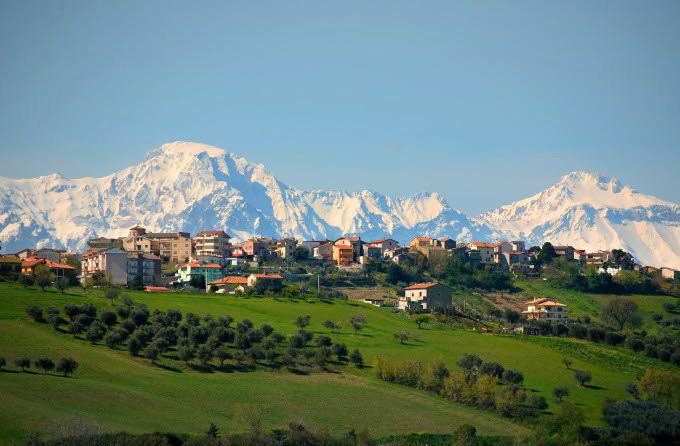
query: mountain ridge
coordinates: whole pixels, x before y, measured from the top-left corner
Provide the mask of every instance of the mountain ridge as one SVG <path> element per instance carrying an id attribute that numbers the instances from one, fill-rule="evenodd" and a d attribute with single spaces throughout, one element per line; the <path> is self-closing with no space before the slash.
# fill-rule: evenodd
<path id="1" fill-rule="evenodd" d="M 456 209 L 439 192 L 421 192 L 405 197 L 391 197 L 370 189 L 358 191 L 311 189 L 295 189 L 278 180 L 263 164 L 253 163 L 240 155 L 206 144 L 179 141 L 163 145 L 147 153 L 140 163 L 99 178 L 68 179 L 57 173 L 30 179 L 12 179 L 0 177 L 0 239 L 6 252 L 29 246 L 52 246 L 83 251 L 87 239 L 98 236 L 116 237 L 126 235 L 128 228 L 139 223 L 156 230 L 180 230 L 193 233 L 206 229 L 223 228 L 239 240 L 255 236 L 293 236 L 306 239 L 356 234 L 368 239 L 390 236 L 404 243 L 416 235 L 453 238 L 459 241 L 521 238 L 536 244 L 548 240 L 590 250 L 620 248 L 630 250 L 642 263 L 680 267 L 680 226 L 680 205 L 637 192 L 614 178 L 578 171 L 563 176 L 556 184 L 533 196 L 472 217 Z"/>

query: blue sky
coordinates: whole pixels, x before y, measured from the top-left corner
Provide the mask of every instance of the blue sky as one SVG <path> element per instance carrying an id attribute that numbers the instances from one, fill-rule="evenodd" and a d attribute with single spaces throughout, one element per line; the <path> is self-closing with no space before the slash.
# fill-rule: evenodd
<path id="1" fill-rule="evenodd" d="M 144 153 L 168 141 L 197 141 L 222 147 L 262 163 L 285 183 L 300 188 L 371 189 L 396 196 L 425 191 L 441 191 L 456 208 L 474 213 L 529 196 L 554 183 L 562 174 L 582 169 L 614 176 L 644 192 L 680 203 L 680 2 L 676 1 L 403 1 L 284 2 L 174 1 L 0 1 L 0 177 L 30 177 L 57 172 L 69 177 L 102 176 L 142 160 Z"/>

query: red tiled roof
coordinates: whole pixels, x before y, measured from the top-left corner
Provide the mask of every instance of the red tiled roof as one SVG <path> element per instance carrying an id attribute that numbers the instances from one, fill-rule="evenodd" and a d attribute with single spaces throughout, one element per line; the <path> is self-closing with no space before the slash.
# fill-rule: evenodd
<path id="1" fill-rule="evenodd" d="M 567 305 L 558 302 L 548 298 L 537 298 L 530 301 L 525 302 L 525 305 L 546 306 L 562 306 L 566 307 Z"/>
<path id="2" fill-rule="evenodd" d="M 425 237 L 415 237 L 416 240 L 421 241 L 431 241 L 432 239 L 433 238 Z"/>
<path id="3" fill-rule="evenodd" d="M 167 292 L 171 291 L 169 288 L 160 286 L 145 286 L 144 291 L 149 292 Z"/>
<path id="4" fill-rule="evenodd" d="M 471 242 L 472 245 L 479 247 L 494 247 L 494 245 L 486 242 Z"/>
<path id="5" fill-rule="evenodd" d="M 210 282 L 209 285 L 233 284 L 245 284 L 247 283 L 247 279 L 246 277 L 238 276 L 227 276 L 220 279 Z"/>
<path id="6" fill-rule="evenodd" d="M 49 260 L 44 259 L 40 258 L 27 258 L 22 261 L 22 267 L 30 267 L 34 266 L 38 264 L 46 264 L 49 268 L 53 268 L 70 269 L 75 270 L 75 268 L 69 265 L 56 263 Z"/>
<path id="7" fill-rule="evenodd" d="M 430 283 L 424 283 L 412 285 L 404 288 L 404 290 L 405 290 L 425 289 L 433 286 L 438 285 L 438 282 L 432 282 Z"/>
<path id="8" fill-rule="evenodd" d="M 257 278 L 263 278 L 278 279 L 282 279 L 282 276 L 278 274 L 252 274 Z"/>
<path id="9" fill-rule="evenodd" d="M 178 269 L 184 268 L 188 266 L 194 268 L 222 268 L 220 265 L 216 264 L 201 264 L 196 262 L 192 262 L 190 263 L 184 264 L 178 267 Z"/>
<path id="10" fill-rule="evenodd" d="M 353 250 L 353 247 L 350 245 L 332 245 L 336 248 L 340 250 Z"/>

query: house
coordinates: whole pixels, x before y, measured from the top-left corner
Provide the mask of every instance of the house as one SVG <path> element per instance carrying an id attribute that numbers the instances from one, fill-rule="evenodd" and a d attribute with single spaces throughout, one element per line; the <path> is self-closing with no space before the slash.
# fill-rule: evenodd
<path id="1" fill-rule="evenodd" d="M 279 258 L 286 259 L 290 259 L 294 257 L 294 253 L 297 246 L 297 241 L 292 238 L 285 238 L 280 240 L 276 244 L 276 252 Z"/>
<path id="2" fill-rule="evenodd" d="M 494 259 L 495 263 L 509 267 L 520 264 L 524 265 L 529 263 L 529 258 L 528 253 L 521 251 L 510 251 L 506 252 L 494 252 Z"/>
<path id="3" fill-rule="evenodd" d="M 578 263 L 579 265 L 584 266 L 586 265 L 587 261 L 587 254 L 585 250 L 580 250 L 576 249 L 574 252 L 574 261 Z"/>
<path id="4" fill-rule="evenodd" d="M 158 244 L 158 254 L 163 261 L 174 263 L 188 262 L 192 253 L 192 247 L 193 243 L 189 233 L 185 232 L 174 232 L 172 233 L 150 233 L 146 234 L 147 238 Z"/>
<path id="5" fill-rule="evenodd" d="M 409 247 L 399 247 L 392 249 L 382 252 L 385 259 L 391 260 L 396 263 L 399 263 L 407 256 L 410 249 Z"/>
<path id="6" fill-rule="evenodd" d="M 207 256 L 223 258 L 230 256 L 230 241 L 231 237 L 224 231 L 220 230 L 215 230 L 213 231 L 204 231 L 197 233 L 194 239 L 195 250 L 196 256 Z"/>
<path id="7" fill-rule="evenodd" d="M 98 238 L 94 238 L 87 241 L 88 250 L 96 250 L 110 248 L 114 248 L 123 249 L 123 239 L 119 238 L 112 238 L 100 237 Z"/>
<path id="8" fill-rule="evenodd" d="M 332 247 L 332 257 L 333 261 L 337 263 L 337 265 L 348 265 L 353 263 L 354 259 L 354 249 L 352 245 L 334 244 Z"/>
<path id="9" fill-rule="evenodd" d="M 21 273 L 22 269 L 22 259 L 17 257 L 9 256 L 0 256 L 0 275 L 11 273 Z"/>
<path id="10" fill-rule="evenodd" d="M 279 289 L 282 287 L 282 276 L 278 274 L 252 274 L 247 277 L 247 285 L 250 287 L 260 284 L 268 288 L 272 287 Z"/>
<path id="11" fill-rule="evenodd" d="M 55 278 L 58 279 L 65 277 L 69 274 L 75 274 L 75 268 L 69 265 L 57 263 L 43 258 L 33 257 L 31 258 L 26 258 L 21 260 L 21 273 L 27 275 L 33 275 L 36 271 L 39 265 L 46 265 L 55 274 Z"/>
<path id="12" fill-rule="evenodd" d="M 364 254 L 361 258 L 361 264 L 366 263 L 367 260 L 376 261 L 381 261 L 383 257 L 382 249 L 378 246 L 368 244 L 364 246 Z"/>
<path id="13" fill-rule="evenodd" d="M 600 251 L 593 253 L 586 253 L 586 263 L 593 266 L 600 267 L 604 265 L 608 261 L 612 258 L 612 253 L 608 251 Z"/>
<path id="14" fill-rule="evenodd" d="M 245 259 L 241 257 L 230 257 L 225 259 L 225 265 L 228 266 L 239 266 L 247 262 L 246 261 Z"/>
<path id="15" fill-rule="evenodd" d="M 111 248 L 85 252 L 81 256 L 81 278 L 91 277 L 96 272 L 100 271 L 111 277 L 111 283 L 118 285 L 127 285 L 128 281 L 128 261 L 127 252 L 117 248 Z"/>
<path id="16" fill-rule="evenodd" d="M 368 297 L 362 299 L 362 302 L 370 304 L 379 307 L 383 307 L 385 302 L 385 299 L 381 297 Z"/>
<path id="17" fill-rule="evenodd" d="M 558 257 L 563 257 L 569 262 L 577 262 L 579 257 L 575 255 L 577 250 L 571 246 L 554 246 L 555 251 Z"/>
<path id="18" fill-rule="evenodd" d="M 187 283 L 191 282 L 191 278 L 194 277 L 203 278 L 205 285 L 222 277 L 222 267 L 218 264 L 204 264 L 197 262 L 189 262 L 178 267 L 176 275 L 179 283 Z"/>
<path id="19" fill-rule="evenodd" d="M 154 285 L 160 283 L 161 275 L 161 257 L 147 253 L 129 252 L 127 255 L 127 283 L 131 284 L 139 277 L 144 285 Z"/>
<path id="20" fill-rule="evenodd" d="M 330 242 L 322 244 L 315 246 L 313 252 L 313 257 L 318 259 L 329 260 L 333 259 L 333 247 L 334 245 Z"/>
<path id="21" fill-rule="evenodd" d="M 521 312 L 529 319 L 536 319 L 550 321 L 559 321 L 567 319 L 566 312 L 566 305 L 548 298 L 538 298 L 524 303 L 527 305 L 527 310 Z"/>
<path id="22" fill-rule="evenodd" d="M 129 252 L 136 252 L 154 254 L 159 254 L 159 244 L 155 241 L 146 236 L 146 229 L 140 226 L 136 226 L 129 229 L 128 237 L 122 238 L 122 249 Z M 106 248 L 106 246 L 102 246 L 102 248 Z"/>
<path id="23" fill-rule="evenodd" d="M 409 246 L 412 248 L 416 248 L 428 246 L 433 246 L 433 243 L 436 244 L 436 242 L 434 239 L 427 237 L 415 237 L 410 241 Z"/>
<path id="24" fill-rule="evenodd" d="M 39 258 L 49 260 L 55 263 L 59 263 L 61 260 L 61 254 L 66 251 L 48 248 L 32 249 L 26 248 L 14 254 L 18 257 L 22 259 L 33 258 Z"/>
<path id="25" fill-rule="evenodd" d="M 645 266 L 641 268 L 641 272 L 648 275 L 652 277 L 661 277 L 661 269 L 650 266 Z"/>
<path id="26" fill-rule="evenodd" d="M 470 250 L 479 252 L 480 256 L 480 264 L 490 264 L 494 263 L 494 255 L 495 245 L 485 242 L 470 242 L 467 246 Z"/>
<path id="27" fill-rule="evenodd" d="M 662 278 L 667 279 L 677 280 L 680 279 L 680 271 L 667 267 L 662 267 L 660 268 L 661 276 Z"/>
<path id="28" fill-rule="evenodd" d="M 448 307 L 452 305 L 453 290 L 445 284 L 435 282 L 414 285 L 404 288 L 405 295 L 399 299 L 399 309 L 404 310 L 431 311 L 438 307 Z"/>
<path id="29" fill-rule="evenodd" d="M 239 276 L 227 276 L 211 282 L 207 285 L 212 286 L 217 286 L 219 290 L 223 290 L 223 292 L 234 293 L 238 288 L 242 288 L 248 285 L 248 281 L 247 277 Z"/>
<path id="30" fill-rule="evenodd" d="M 441 248 L 445 249 L 446 250 L 455 249 L 456 247 L 456 241 L 450 238 L 442 238 L 437 240 L 437 245 Z"/>
<path id="31" fill-rule="evenodd" d="M 267 250 L 269 245 L 265 241 L 258 239 L 248 239 L 240 245 L 244 255 L 251 257 L 256 256 L 262 256 Z"/>
<path id="32" fill-rule="evenodd" d="M 327 240 L 310 240 L 306 241 L 302 241 L 297 245 L 307 249 L 310 257 L 314 257 L 314 251 L 315 247 L 330 242 Z"/>
<path id="33" fill-rule="evenodd" d="M 363 255 L 363 243 L 359 237 L 350 236 L 346 236 L 336 240 L 334 245 L 341 246 L 351 246 L 353 249 L 353 257 L 352 261 L 357 263 L 359 256 Z M 335 259 L 335 255 L 333 258 Z"/>
<path id="34" fill-rule="evenodd" d="M 399 243 L 395 240 L 390 238 L 382 238 L 369 243 L 368 244 L 372 246 L 376 246 L 380 248 L 383 253 L 388 250 L 394 249 L 399 247 Z"/>
<path id="35" fill-rule="evenodd" d="M 145 286 L 144 289 L 145 292 L 170 292 L 171 290 L 169 288 L 161 286 Z"/>

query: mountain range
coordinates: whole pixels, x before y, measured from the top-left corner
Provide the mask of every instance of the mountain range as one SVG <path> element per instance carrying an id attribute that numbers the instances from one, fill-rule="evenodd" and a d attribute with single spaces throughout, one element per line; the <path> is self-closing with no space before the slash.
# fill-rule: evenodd
<path id="1" fill-rule="evenodd" d="M 101 236 L 116 237 L 126 235 L 129 227 L 140 224 L 154 231 L 184 231 L 194 233 L 204 230 L 223 229 L 233 237 L 242 240 L 255 236 L 293 236 L 300 239 L 334 238 L 347 234 L 359 235 L 366 240 L 388 236 L 406 244 L 413 236 L 450 237 L 458 241 L 492 241 L 498 239 L 520 239 L 532 244 L 566 244 L 590 251 L 618 248 L 629 250 L 642 264 L 680 268 L 680 205 L 635 191 L 617 181 L 592 173 L 574 172 L 563 177 L 553 186 L 534 196 L 473 217 L 456 210 L 439 193 L 421 193 L 408 197 L 394 198 L 369 190 L 354 192 L 293 189 L 280 181 L 260 164 L 251 163 L 242 157 L 213 146 L 188 142 L 174 142 L 162 146 L 148 153 L 142 162 L 102 178 L 68 179 L 58 174 L 29 179 L 0 178 L 0 240 L 4 252 L 13 252 L 26 247 L 51 247 L 83 251 L 88 239 Z"/>

